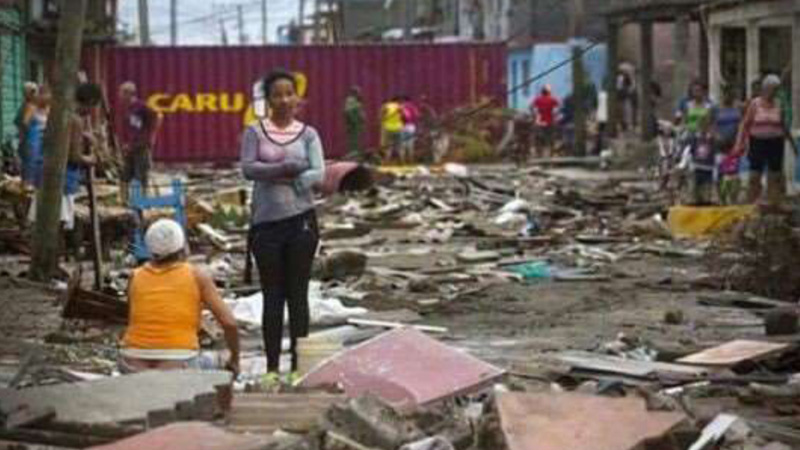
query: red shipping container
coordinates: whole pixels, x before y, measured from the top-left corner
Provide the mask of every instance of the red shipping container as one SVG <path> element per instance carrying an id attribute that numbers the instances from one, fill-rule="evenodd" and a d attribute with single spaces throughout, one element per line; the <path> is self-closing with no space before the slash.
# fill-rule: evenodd
<path id="1" fill-rule="evenodd" d="M 140 97 L 163 114 L 164 119 L 154 156 L 160 162 L 229 163 L 238 160 L 238 142 L 247 116 L 252 116 L 251 97 L 253 83 L 274 68 L 283 68 L 298 74 L 304 85 L 302 119 L 320 131 L 328 158 L 341 157 L 346 151 L 343 111 L 344 101 L 351 86 L 358 86 L 362 89 L 367 117 L 367 137 L 364 143 L 372 147 L 378 145 L 380 105 L 394 95 L 407 95 L 419 100 L 423 95 L 440 116 L 456 107 L 470 105 L 490 96 L 504 106 L 506 97 L 506 53 L 504 44 L 429 44 L 314 46 L 174 47 L 114 47 L 103 50 L 99 70 L 110 94 L 112 107 L 116 105 L 116 89 L 122 82 L 132 81 L 138 85 Z M 114 107 L 118 121 L 121 113 Z"/>

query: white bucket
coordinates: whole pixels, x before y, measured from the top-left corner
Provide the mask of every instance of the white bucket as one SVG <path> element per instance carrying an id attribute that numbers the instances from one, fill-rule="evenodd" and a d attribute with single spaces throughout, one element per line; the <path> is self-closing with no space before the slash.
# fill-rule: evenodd
<path id="1" fill-rule="evenodd" d="M 304 376 L 323 362 L 342 350 L 342 343 L 322 338 L 317 338 L 313 337 L 303 338 L 299 339 L 297 345 L 298 371 L 301 376 Z"/>

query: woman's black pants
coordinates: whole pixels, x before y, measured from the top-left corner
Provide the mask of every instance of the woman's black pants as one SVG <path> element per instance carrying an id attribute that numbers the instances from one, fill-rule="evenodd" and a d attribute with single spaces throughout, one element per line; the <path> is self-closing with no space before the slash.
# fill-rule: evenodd
<path id="1" fill-rule="evenodd" d="M 258 268 L 263 295 L 262 330 L 267 359 L 267 368 L 269 372 L 278 372 L 283 332 L 285 308 L 288 304 L 293 372 L 297 369 L 296 340 L 308 335 L 310 318 L 308 300 L 308 291 L 312 265 L 319 238 L 316 213 L 312 210 L 305 213 L 282 220 L 253 225 L 250 232 L 251 248 Z"/>

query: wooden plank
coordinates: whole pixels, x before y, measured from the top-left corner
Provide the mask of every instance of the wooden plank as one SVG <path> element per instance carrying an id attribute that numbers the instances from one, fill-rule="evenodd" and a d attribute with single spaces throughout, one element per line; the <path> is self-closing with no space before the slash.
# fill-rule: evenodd
<path id="1" fill-rule="evenodd" d="M 685 364 L 706 366 L 727 367 L 731 367 L 746 361 L 752 361 L 767 358 L 782 352 L 789 348 L 788 344 L 773 343 L 744 340 L 736 340 L 681 358 L 678 362 Z"/>
<path id="2" fill-rule="evenodd" d="M 722 292 L 711 294 L 702 294 L 698 295 L 699 303 L 706 306 L 735 307 L 741 308 L 764 309 L 769 309 L 781 307 L 791 306 L 791 303 L 775 300 L 744 293 L 730 291 L 732 292 Z"/>
<path id="3" fill-rule="evenodd" d="M 346 400 L 345 395 L 340 395 L 314 392 L 294 394 L 286 393 L 279 394 L 251 393 L 239 394 L 234 397 L 232 408 L 227 416 L 228 430 L 236 432 L 269 435 L 279 429 L 296 432 L 306 432 L 317 424 L 319 419 L 332 405 Z"/>
<path id="4" fill-rule="evenodd" d="M 640 361 L 625 359 L 618 357 L 587 352 L 570 351 L 557 354 L 554 358 L 577 369 L 593 370 L 598 372 L 613 373 L 639 378 L 652 378 L 659 375 L 664 376 L 675 375 L 700 378 L 709 374 L 707 369 L 668 363 Z"/>

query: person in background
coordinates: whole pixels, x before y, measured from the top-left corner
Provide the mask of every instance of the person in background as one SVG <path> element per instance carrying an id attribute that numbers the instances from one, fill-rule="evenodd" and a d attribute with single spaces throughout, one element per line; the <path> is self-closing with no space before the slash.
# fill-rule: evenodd
<path id="1" fill-rule="evenodd" d="M 382 106 L 381 111 L 381 147 L 383 151 L 383 161 L 386 162 L 390 161 L 394 155 L 400 155 L 401 135 L 404 126 L 403 117 L 403 109 L 399 98 L 393 97 Z"/>
<path id="2" fill-rule="evenodd" d="M 239 373 L 240 347 L 238 328 L 234 316 L 222 299 L 210 275 L 186 261 L 187 254 L 185 234 L 181 225 L 171 219 L 159 219 L 148 228 L 145 235 L 145 242 L 152 257 L 151 261 L 134 271 L 130 279 L 128 288 L 129 322 L 122 342 L 118 364 L 122 374 L 153 370 L 214 369 L 201 360 L 198 336 L 201 325 L 201 314 L 204 309 L 209 309 L 223 329 L 229 357 L 224 367 L 234 373 L 234 377 Z"/>
<path id="3" fill-rule="evenodd" d="M 122 84 L 119 89 L 119 96 L 121 104 L 125 111 L 122 127 L 119 133 L 124 161 L 121 177 L 123 184 L 121 191 L 123 199 L 127 199 L 128 184 L 135 180 L 141 183 L 143 190 L 146 190 L 149 182 L 149 174 L 151 167 L 151 159 L 160 120 L 158 114 L 144 102 L 137 97 L 137 88 L 135 84 L 129 81 Z"/>
<path id="4" fill-rule="evenodd" d="M 344 110 L 344 117 L 346 128 L 348 157 L 354 157 L 361 156 L 361 142 L 366 122 L 366 117 L 364 109 L 361 91 L 359 87 L 353 86 L 350 90 L 350 92 L 345 101 Z"/>
<path id="5" fill-rule="evenodd" d="M 50 110 L 51 102 L 51 94 L 48 86 L 40 86 L 34 99 L 26 110 L 23 116 L 22 122 L 25 133 L 24 141 L 26 154 L 22 162 L 21 172 L 23 181 L 27 185 L 36 188 L 40 187 L 44 161 L 43 138 Z"/>
<path id="6" fill-rule="evenodd" d="M 267 372 L 263 381 L 264 388 L 271 389 L 280 384 L 280 361 L 284 323 L 284 312 L 288 303 L 291 359 L 291 372 L 287 381 L 292 385 L 298 378 L 297 340 L 308 336 L 310 322 L 308 292 L 312 265 L 318 245 L 319 235 L 313 195 L 313 190 L 321 185 L 325 178 L 324 154 L 320 138 L 316 130 L 296 119 L 298 99 L 296 78 L 289 72 L 277 70 L 268 75 L 263 82 L 264 96 L 269 104 L 271 115 L 246 129 L 243 136 L 241 150 L 241 164 L 245 178 L 254 182 L 251 210 L 251 224 L 248 238 L 259 272 L 264 302 L 263 307 L 262 330 L 266 352 Z"/>
<path id="7" fill-rule="evenodd" d="M 20 168 L 22 169 L 29 166 L 29 156 L 30 152 L 26 142 L 28 126 L 36 109 L 36 101 L 38 94 L 39 88 L 37 84 L 32 82 L 26 82 L 24 85 L 24 99 L 18 110 L 14 120 L 14 124 L 18 131 L 18 145 L 17 152 L 20 162 Z M 23 182 L 29 182 L 23 170 L 22 175 Z"/>
<path id="8" fill-rule="evenodd" d="M 715 114 L 715 128 L 719 142 L 720 148 L 718 159 L 718 191 L 720 203 L 728 205 L 737 203 L 741 184 L 739 179 L 740 165 L 740 157 L 734 151 L 737 135 L 742 119 L 742 110 L 736 99 L 736 91 L 731 87 L 724 87 L 722 100 Z"/>
<path id="9" fill-rule="evenodd" d="M 532 103 L 530 108 L 537 130 L 537 135 L 538 139 L 537 146 L 537 151 L 540 157 L 545 157 L 552 154 L 552 150 L 555 131 L 555 118 L 556 112 L 560 104 L 559 100 L 552 94 L 550 86 L 544 86 L 539 94 Z"/>
<path id="10" fill-rule="evenodd" d="M 760 200 L 762 193 L 762 177 L 766 171 L 767 181 L 767 203 L 773 206 L 779 205 L 783 199 L 785 187 L 783 171 L 784 159 L 784 144 L 787 126 L 784 122 L 784 116 L 782 106 L 777 96 L 777 92 L 782 83 L 778 75 L 768 75 L 763 79 L 761 94 L 751 101 L 743 119 L 736 141 L 736 154 L 743 155 L 749 143 L 749 149 L 747 153 L 750 166 L 750 173 L 747 192 L 747 201 L 754 204 Z"/>
<path id="11" fill-rule="evenodd" d="M 528 161 L 530 154 L 532 131 L 531 121 L 529 116 L 527 114 L 519 112 L 514 115 L 513 120 L 513 137 L 514 141 L 513 145 L 514 151 L 514 157 L 516 164 L 520 167 L 524 166 Z"/>
<path id="12" fill-rule="evenodd" d="M 733 205 L 738 204 L 740 195 L 741 187 L 740 171 L 741 165 L 741 156 L 736 153 L 732 144 L 730 147 L 722 147 L 723 150 L 728 152 L 721 155 L 722 157 L 718 167 L 719 181 L 719 194 L 720 204 L 725 205 Z"/>
<path id="13" fill-rule="evenodd" d="M 675 113 L 675 123 L 684 123 L 688 135 L 694 134 L 700 131 L 700 124 L 705 118 L 714 114 L 714 105 L 708 97 L 706 87 L 700 80 L 696 80 L 691 83 L 688 96 L 680 101 L 677 109 Z"/>
<path id="14" fill-rule="evenodd" d="M 101 97 L 99 86 L 85 82 L 76 88 L 75 97 L 77 107 L 75 113 L 70 117 L 68 155 L 59 217 L 66 242 L 67 255 L 77 256 L 80 245 L 80 241 L 75 224 L 75 212 L 76 198 L 81 187 L 83 170 L 95 163 L 94 148 L 96 144 L 91 134 L 90 119 L 94 108 L 99 104 Z M 46 116 L 39 117 L 38 111 L 29 126 L 28 140 L 34 162 L 31 177 L 37 191 L 41 189 L 43 182 L 44 158 L 42 143 L 43 131 L 47 120 Z M 49 92 L 43 88 L 40 92 L 39 110 L 43 111 L 50 102 Z M 29 219 L 35 223 L 37 213 L 38 191 L 30 207 Z"/>
<path id="15" fill-rule="evenodd" d="M 418 131 L 418 126 L 421 114 L 419 109 L 409 96 L 403 96 L 400 98 L 402 110 L 403 126 L 401 134 L 400 155 L 400 160 L 403 165 L 413 162 L 415 155 L 415 149 L 416 135 Z"/>
<path id="16" fill-rule="evenodd" d="M 622 64 L 617 74 L 615 86 L 619 100 L 621 124 L 622 131 L 627 131 L 631 128 L 635 128 L 637 117 L 637 101 L 638 103 L 637 86 L 635 80 L 633 67 L 628 64 Z"/>
<path id="17" fill-rule="evenodd" d="M 597 92 L 597 108 L 595 118 L 597 125 L 597 131 L 593 151 L 594 155 L 599 156 L 605 147 L 605 139 L 609 117 L 608 100 L 608 94 L 605 87 Z"/>
<path id="18" fill-rule="evenodd" d="M 684 160 L 680 166 L 685 167 L 690 167 L 693 173 L 692 196 L 692 203 L 696 206 L 706 206 L 711 205 L 714 181 L 717 142 L 713 132 L 713 118 L 710 114 L 701 118 L 697 126 L 697 131 L 688 138 L 687 145 L 684 151 Z"/>

